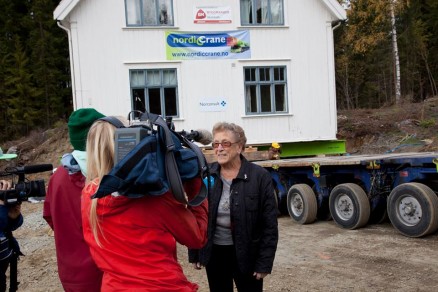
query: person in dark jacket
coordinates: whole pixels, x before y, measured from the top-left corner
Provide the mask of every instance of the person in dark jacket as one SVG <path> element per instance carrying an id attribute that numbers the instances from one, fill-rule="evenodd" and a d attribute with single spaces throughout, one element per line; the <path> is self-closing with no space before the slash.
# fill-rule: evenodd
<path id="1" fill-rule="evenodd" d="M 6 272 L 12 260 L 15 260 L 21 254 L 18 243 L 11 233 L 19 227 L 23 224 L 23 217 L 21 213 L 21 203 L 8 205 L 2 200 L 0 200 L 0 291 L 6 291 Z M 11 189 L 11 182 L 4 180 L 0 180 L 0 191 L 6 191 Z M 15 288 L 10 287 L 10 291 L 16 291 Z"/>
<path id="2" fill-rule="evenodd" d="M 205 266 L 209 285 L 210 291 L 224 292 L 233 291 L 233 280 L 239 292 L 249 291 L 254 292 L 263 291 L 263 278 L 271 273 L 278 241 L 277 209 L 271 177 L 267 171 L 259 166 L 246 160 L 242 153 L 245 149 L 246 137 L 243 129 L 239 126 L 232 123 L 220 122 L 213 127 L 213 145 L 217 161 L 211 165 L 211 173 L 213 178 L 212 191 L 209 198 L 208 242 L 201 250 L 189 250 L 189 260 L 197 270 Z"/>

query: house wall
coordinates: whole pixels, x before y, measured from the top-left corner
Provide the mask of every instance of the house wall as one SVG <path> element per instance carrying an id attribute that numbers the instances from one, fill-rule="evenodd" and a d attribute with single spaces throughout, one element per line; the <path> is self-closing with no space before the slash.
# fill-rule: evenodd
<path id="1" fill-rule="evenodd" d="M 333 40 L 331 22 L 336 20 L 321 0 L 284 0 L 285 27 L 240 27 L 239 1 L 218 0 L 213 3 L 192 0 L 174 1 L 174 28 L 126 28 L 124 0 L 87 0 L 79 2 L 62 24 L 70 28 L 75 90 L 74 103 L 76 108 L 93 107 L 108 115 L 127 115 L 131 108 L 129 69 L 177 68 L 180 118 L 174 120 L 177 130 L 206 129 L 210 130 L 217 121 L 225 121 L 237 123 L 245 129 L 249 144 L 262 144 L 274 141 L 285 142 L 336 139 L 336 107 L 333 52 Z M 243 30 L 250 30 L 251 50 L 251 59 L 192 60 L 166 61 L 165 39 L 164 35 L 166 30 L 201 32 Z M 288 114 L 245 116 L 243 67 L 257 65 L 287 65 L 288 97 Z M 207 5 L 231 7 L 232 24 L 193 24 L 193 7 Z M 225 112 L 201 112 L 198 103 L 205 98 L 226 98 L 228 106 Z"/>

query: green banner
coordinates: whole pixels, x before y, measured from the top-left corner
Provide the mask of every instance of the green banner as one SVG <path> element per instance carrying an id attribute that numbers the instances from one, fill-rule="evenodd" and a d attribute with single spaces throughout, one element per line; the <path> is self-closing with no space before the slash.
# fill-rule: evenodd
<path id="1" fill-rule="evenodd" d="M 249 31 L 231 31 L 206 33 L 202 32 L 180 32 L 166 31 L 166 52 L 167 60 L 192 60 L 215 59 L 249 59 L 251 56 Z"/>

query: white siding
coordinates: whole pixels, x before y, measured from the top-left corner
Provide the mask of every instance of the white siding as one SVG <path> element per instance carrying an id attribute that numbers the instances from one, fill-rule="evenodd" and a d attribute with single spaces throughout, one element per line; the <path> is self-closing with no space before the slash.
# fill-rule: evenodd
<path id="1" fill-rule="evenodd" d="M 180 118 L 175 120 L 176 130 L 209 129 L 218 121 L 228 121 L 242 125 L 246 132 L 249 144 L 262 144 L 274 141 L 283 142 L 336 139 L 336 101 L 334 87 L 333 41 L 331 23 L 335 18 L 321 0 L 284 0 L 285 14 L 285 27 L 240 27 L 239 1 L 215 1 L 214 6 L 231 6 L 232 24 L 193 24 L 193 7 L 202 6 L 205 2 L 192 0 L 174 1 L 174 13 L 175 27 L 168 29 L 126 28 L 124 0 L 96 0 L 92 1 L 80 1 L 64 20 L 63 25 L 69 27 L 71 31 L 76 107 L 94 107 L 108 115 L 126 115 L 131 109 L 129 69 L 177 68 L 178 80 L 178 91 Z M 240 60 L 208 60 L 166 61 L 164 34 L 166 30 L 203 32 L 237 30 L 250 30 L 252 59 Z M 280 65 L 287 66 L 288 96 L 288 114 L 278 115 L 246 116 L 243 77 L 243 66 Z M 200 112 L 198 104 L 202 99 L 224 97 L 228 103 L 226 112 Z"/>

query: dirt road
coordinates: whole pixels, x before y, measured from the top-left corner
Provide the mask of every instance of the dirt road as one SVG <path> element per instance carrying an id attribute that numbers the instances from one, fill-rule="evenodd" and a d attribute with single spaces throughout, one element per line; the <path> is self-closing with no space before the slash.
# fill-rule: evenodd
<path id="1" fill-rule="evenodd" d="M 438 234 L 419 239 L 406 238 L 395 231 L 389 223 L 370 226 L 355 231 L 339 229 L 333 221 L 316 223 L 304 226 L 293 223 L 289 217 L 284 216 L 279 218 L 280 239 L 273 272 L 265 280 L 265 291 L 417 291 L 438 291 Z M 20 285 L 18 291 L 63 291 L 57 276 L 56 259 L 53 240 L 49 233 L 49 228 L 42 218 L 42 203 L 32 204 L 24 201 L 23 208 L 26 223 L 14 233 L 25 255 L 18 264 Z M 187 263 L 186 250 L 179 246 L 179 257 L 188 278 L 200 284 L 200 291 L 209 291 L 204 270 L 196 271 Z"/>

